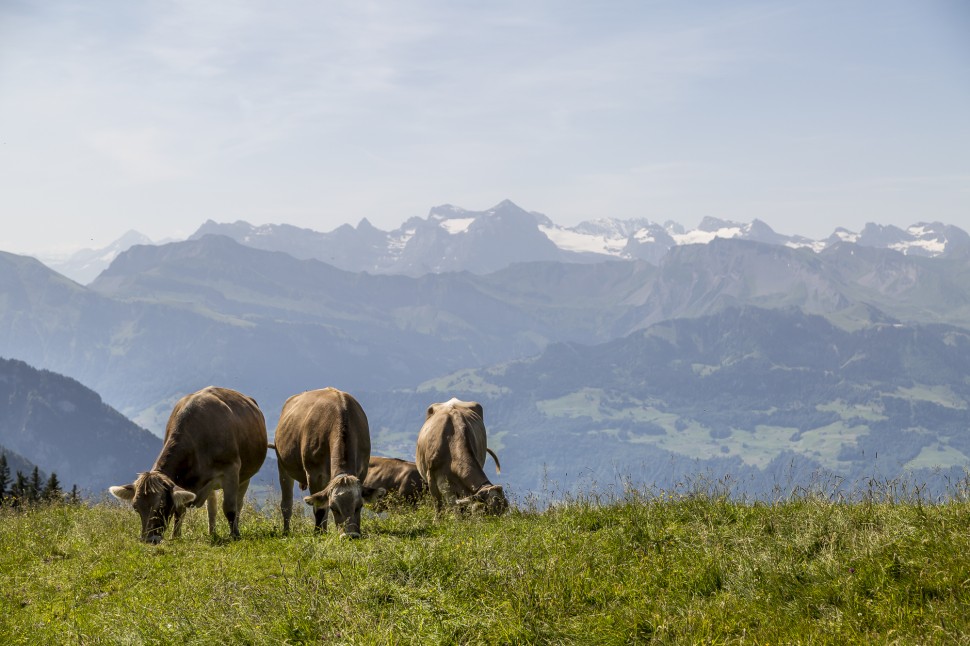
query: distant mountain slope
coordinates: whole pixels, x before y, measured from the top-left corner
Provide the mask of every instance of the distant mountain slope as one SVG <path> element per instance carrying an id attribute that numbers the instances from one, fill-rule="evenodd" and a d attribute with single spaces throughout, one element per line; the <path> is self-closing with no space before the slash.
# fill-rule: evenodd
<path id="1" fill-rule="evenodd" d="M 15 480 L 17 471 L 26 475 L 30 475 L 36 466 L 40 472 L 45 478 L 49 475 L 32 462 L 18 453 L 0 444 L 0 453 L 6 457 L 8 467 L 10 474 L 11 481 L 8 485 L 8 488 Z M 60 476 L 58 473 L 58 478 L 60 482 Z M 72 482 L 66 485 L 71 486 Z"/>
<path id="2" fill-rule="evenodd" d="M 268 415 L 291 393 L 324 385 L 340 385 L 348 389 L 367 387 L 402 387 L 463 366 L 482 365 L 495 357 L 512 358 L 536 353 L 551 340 L 585 340 L 595 338 L 595 322 L 601 314 L 586 307 L 571 307 L 568 317 L 561 314 L 566 308 L 553 300 L 535 308 L 533 298 L 516 302 L 504 297 L 501 288 L 466 274 L 440 274 L 417 278 L 348 273 L 314 260 L 298 260 L 286 254 L 254 250 L 220 236 L 206 236 L 201 239 L 158 247 L 137 247 L 121 257 L 90 286 L 100 296 L 138 308 L 160 308 L 171 322 L 202 318 L 189 356 L 165 358 L 167 369 L 184 374 L 189 365 L 209 366 L 214 378 L 228 374 L 248 387 L 258 389 L 270 407 Z M 137 349 L 167 354 L 162 345 L 184 348 L 188 340 L 158 331 L 155 340 L 143 335 Z"/>
<path id="3" fill-rule="evenodd" d="M 136 472 L 150 467 L 161 446 L 159 438 L 139 427 L 103 402 L 97 394 L 72 379 L 44 370 L 37 370 L 20 361 L 0 359 L 0 436 L 0 444 L 18 453 L 47 472 L 55 472 L 62 483 L 100 492 L 111 485 L 129 481 Z"/>
<path id="4" fill-rule="evenodd" d="M 840 228 L 833 236 L 841 241 L 853 242 L 861 246 L 895 250 L 906 255 L 933 257 L 944 255 L 966 255 L 970 250 L 970 235 L 957 227 L 938 222 L 928 223 L 922 222 L 911 226 L 904 230 L 891 225 L 887 226 L 870 223 L 858 234 L 853 234 Z M 830 246 L 833 241 L 831 237 L 825 247 Z"/>
<path id="5" fill-rule="evenodd" d="M 882 321 L 887 316 L 913 322 L 944 322 L 965 327 L 970 319 L 970 263 L 965 256 L 931 258 L 902 255 L 893 251 L 840 242 L 820 253 L 742 240 L 717 239 L 708 244 L 675 248 L 662 260 L 651 282 L 626 301 L 633 307 L 623 317 L 617 330 L 618 335 L 668 319 L 701 316 L 730 306 L 749 305 L 770 308 L 796 306 L 809 313 L 821 314 L 843 327 L 856 328 Z"/>
<path id="6" fill-rule="evenodd" d="M 564 474 L 584 474 L 605 485 L 625 476 L 665 486 L 685 472 L 730 475 L 752 490 L 766 491 L 785 483 L 786 471 L 797 470 L 804 479 L 816 468 L 852 479 L 875 475 L 892 478 L 911 471 L 926 479 L 960 475 L 970 462 L 970 331 L 947 326 L 881 324 L 851 333 L 795 309 L 774 310 L 747 307 L 726 309 L 712 316 L 665 321 L 621 339 L 598 345 L 554 344 L 536 358 L 456 374 L 426 383 L 415 392 L 364 396 L 375 418 L 392 420 L 383 432 L 404 454 L 420 424 L 397 417 L 395 412 L 455 396 L 483 402 L 492 445 L 501 451 L 504 478 L 520 490 L 537 490 L 545 477 L 564 483 Z"/>
<path id="7" fill-rule="evenodd" d="M 136 231 L 130 230 L 106 247 L 98 249 L 82 249 L 65 258 L 40 258 L 47 266 L 81 284 L 88 284 L 99 274 L 121 253 L 135 245 L 153 243 L 148 237 Z"/>

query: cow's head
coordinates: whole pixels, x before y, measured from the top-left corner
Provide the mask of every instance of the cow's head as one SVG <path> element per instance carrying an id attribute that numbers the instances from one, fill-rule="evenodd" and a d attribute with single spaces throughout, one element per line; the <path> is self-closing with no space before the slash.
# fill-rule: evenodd
<path id="1" fill-rule="evenodd" d="M 120 500 L 130 502 L 141 518 L 142 524 L 141 540 L 154 544 L 161 542 L 163 533 L 173 517 L 178 520 L 185 511 L 188 504 L 195 500 L 195 494 L 179 487 L 167 476 L 157 471 L 151 471 L 139 474 L 132 484 L 110 487 L 110 493 Z"/>
<path id="2" fill-rule="evenodd" d="M 305 502 L 316 510 L 321 510 L 325 513 L 329 509 L 333 514 L 335 524 L 339 527 L 342 536 L 350 538 L 360 538 L 360 527 L 361 509 L 364 502 L 373 503 L 386 494 L 386 490 L 382 488 L 376 488 L 364 487 L 357 477 L 346 474 L 340 474 L 332 479 L 328 485 L 321 491 L 304 498 Z"/>
<path id="3" fill-rule="evenodd" d="M 460 510 L 481 511 L 494 515 L 502 515 L 508 508 L 508 503 L 501 485 L 486 484 L 469 496 L 457 500 L 456 504 Z"/>

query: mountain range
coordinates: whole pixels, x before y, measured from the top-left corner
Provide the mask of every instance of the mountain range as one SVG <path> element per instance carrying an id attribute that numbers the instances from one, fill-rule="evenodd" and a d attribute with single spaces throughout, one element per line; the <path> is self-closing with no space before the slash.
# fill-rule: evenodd
<path id="1" fill-rule="evenodd" d="M 666 485 L 697 471 L 730 473 L 760 494 L 788 478 L 804 479 L 820 469 L 846 477 L 914 472 L 925 478 L 953 477 L 970 463 L 967 428 L 970 310 L 970 259 L 965 233 L 947 225 L 921 225 L 905 230 L 869 225 L 859 236 L 840 230 L 823 244 L 781 236 L 760 223 L 737 225 L 706 219 L 704 235 L 642 222 L 597 221 L 567 230 L 506 201 L 486 213 L 441 206 L 399 229 L 397 246 L 368 224 L 338 229 L 344 237 L 327 262 L 316 257 L 328 236 L 285 226 L 205 225 L 187 241 L 128 246 L 86 287 L 32 258 L 0 252 L 0 355 L 67 376 L 99 402 L 132 420 L 127 427 L 159 435 L 176 399 L 210 383 L 236 388 L 258 399 L 272 433 L 282 402 L 296 392 L 331 385 L 355 393 L 370 417 L 375 453 L 410 458 L 426 405 L 455 396 L 484 402 L 489 436 L 505 467 L 499 480 L 520 492 L 537 491 L 551 480 L 571 489 L 582 477 L 616 485 L 626 476 Z M 30 388 L 11 393 L 12 427 L 29 434 L 35 419 L 71 421 L 70 411 L 57 419 L 58 396 L 44 397 L 46 417 L 26 418 L 18 412 Z M 71 467 L 53 453 L 37 453 L 0 435 L 0 443 L 69 481 Z M 600 251 L 562 242 L 564 233 L 618 241 Z M 117 461 L 129 476 L 152 462 L 134 448 Z M 99 447 L 112 438 L 93 434 L 90 447 Z M 369 269 L 340 268 L 339 263 L 366 262 Z"/>
<path id="2" fill-rule="evenodd" d="M 463 272 L 414 277 L 346 272 L 315 260 L 300 260 L 283 253 L 252 249 L 222 235 L 159 246 L 133 246 L 87 287 L 82 287 L 28 257 L 0 254 L 0 296 L 6 305 L 0 312 L 0 354 L 78 378 L 140 424 L 157 431 L 180 394 L 213 383 L 231 381 L 245 391 L 257 385 L 273 410 L 290 394 L 323 382 L 357 390 L 403 389 L 452 371 L 536 355 L 552 342 L 601 343 L 668 319 L 703 316 L 739 304 L 774 307 L 796 306 L 851 330 L 887 320 L 966 325 L 970 295 L 970 259 L 962 257 L 925 258 L 843 242 L 821 253 L 742 240 L 716 239 L 711 244 L 676 247 L 657 266 L 641 261 L 616 261 L 592 264 L 521 263 L 484 276 Z"/>
<path id="3" fill-rule="evenodd" d="M 299 259 L 317 259 L 346 271 L 417 276 L 432 273 L 467 271 L 478 274 L 490 273 L 518 262 L 554 261 L 587 263 L 608 260 L 643 260 L 655 265 L 675 247 L 708 243 L 715 239 L 741 239 L 819 252 L 845 242 L 921 256 L 950 256 L 970 253 L 970 235 L 955 226 L 938 223 L 918 223 L 905 229 L 869 223 L 858 234 L 839 227 L 825 240 L 779 234 L 759 219 L 744 224 L 706 216 L 695 229 L 687 229 L 672 220 L 659 225 L 643 218 L 630 220 L 603 218 L 584 222 L 572 227 L 559 226 L 542 213 L 526 211 L 507 199 L 486 211 L 472 211 L 450 205 L 433 207 L 426 218 L 411 217 L 395 230 L 382 231 L 363 218 L 356 227 L 346 224 L 326 233 L 284 224 L 252 225 L 241 220 L 228 224 L 207 220 L 189 239 L 213 235 L 227 236 L 246 246 L 269 251 L 281 251 Z M 148 238 L 132 230 L 104 249 L 84 249 L 67 258 L 42 258 L 48 266 L 80 283 L 88 284 L 123 251 L 137 244 L 152 244 Z"/>

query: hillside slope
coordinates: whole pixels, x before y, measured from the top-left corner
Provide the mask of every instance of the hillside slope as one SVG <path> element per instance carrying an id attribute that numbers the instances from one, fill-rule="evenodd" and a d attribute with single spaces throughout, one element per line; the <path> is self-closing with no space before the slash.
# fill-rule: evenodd
<path id="1" fill-rule="evenodd" d="M 55 472 L 62 483 L 78 486 L 91 492 L 103 492 L 108 486 L 130 481 L 136 472 L 149 468 L 161 447 L 159 438 L 133 423 L 104 403 L 98 395 L 74 380 L 48 371 L 37 370 L 20 361 L 0 359 L 0 444 L 18 453 L 47 472 Z"/>

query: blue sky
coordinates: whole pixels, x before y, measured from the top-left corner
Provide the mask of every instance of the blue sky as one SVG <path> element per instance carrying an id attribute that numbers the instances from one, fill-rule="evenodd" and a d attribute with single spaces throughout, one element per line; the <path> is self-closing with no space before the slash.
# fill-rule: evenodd
<path id="1" fill-rule="evenodd" d="M 387 230 L 444 202 L 480 211 L 506 198 L 566 225 L 597 217 L 642 217 L 694 226 L 706 215 L 747 222 L 759 217 L 781 233 L 825 237 L 838 225 L 859 231 L 866 222 L 902 225 L 938 220 L 970 229 L 970 3 L 961 1 L 577 2 L 246 1 L 6 0 L 0 4 L 0 204 L 4 223 L 0 251 L 35 252 L 104 246 L 131 228 L 157 239 L 189 236 L 204 220 L 286 223 L 324 231 L 364 218 Z"/>

